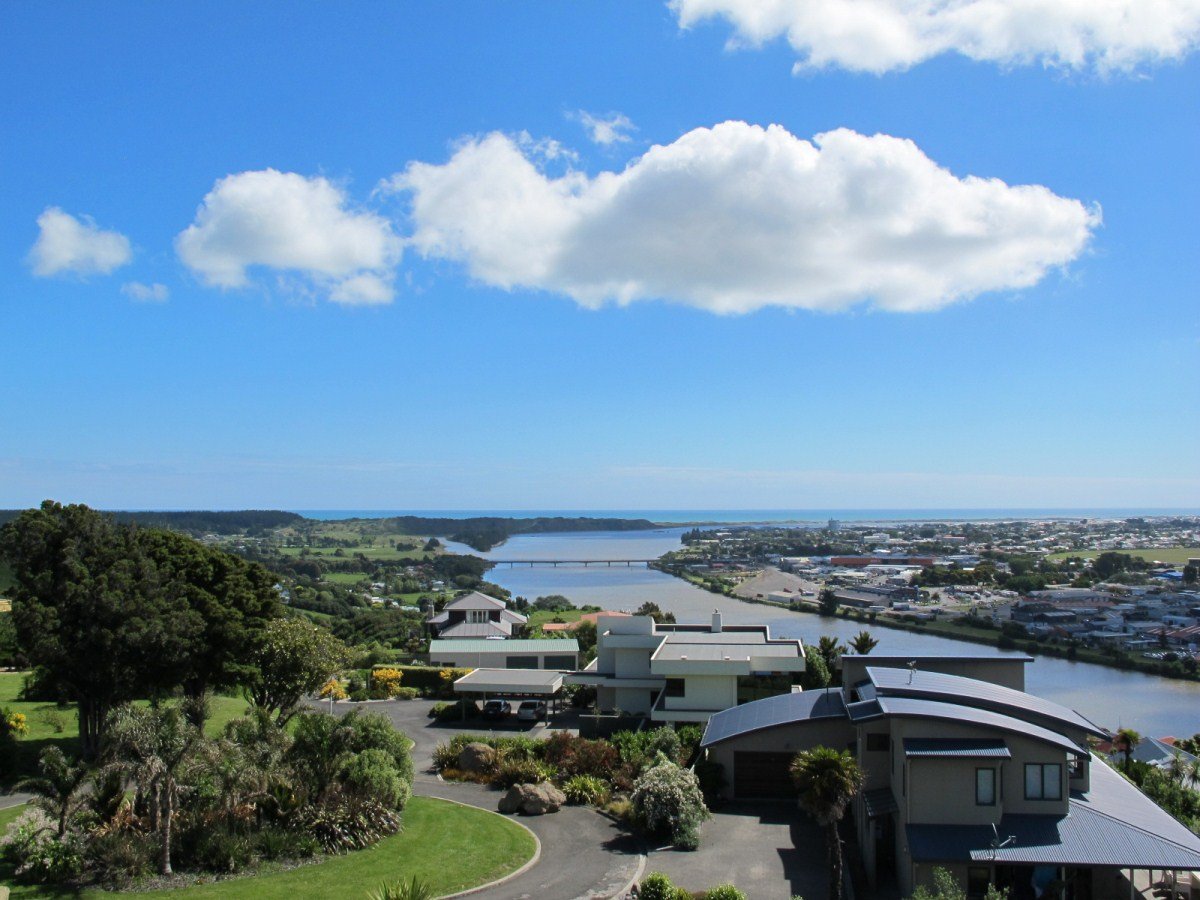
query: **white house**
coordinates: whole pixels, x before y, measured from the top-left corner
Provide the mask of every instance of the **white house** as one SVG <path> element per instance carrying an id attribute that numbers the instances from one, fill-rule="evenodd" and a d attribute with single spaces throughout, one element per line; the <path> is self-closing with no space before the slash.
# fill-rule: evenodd
<path id="1" fill-rule="evenodd" d="M 655 722 L 705 722 L 714 713 L 753 699 L 790 692 L 797 675 L 805 670 L 805 655 L 801 640 L 771 639 L 768 626 L 723 626 L 720 612 L 714 611 L 710 625 L 656 624 L 650 616 L 600 617 L 597 623 L 597 658 L 586 668 L 568 676 L 567 683 L 590 685 L 597 688 L 597 708 L 649 716 Z"/>

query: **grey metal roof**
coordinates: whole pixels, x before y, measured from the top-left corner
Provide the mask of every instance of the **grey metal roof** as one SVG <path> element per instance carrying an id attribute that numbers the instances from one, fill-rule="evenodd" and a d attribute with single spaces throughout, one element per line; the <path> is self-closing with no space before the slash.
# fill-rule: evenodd
<path id="1" fill-rule="evenodd" d="M 868 817 L 877 817 L 898 811 L 898 806 L 890 787 L 885 787 L 864 792 L 863 797 Z"/>
<path id="2" fill-rule="evenodd" d="M 1086 794 L 1072 793 L 1067 816 L 1004 815 L 997 830 L 1002 840 L 1011 835 L 1015 840 L 1008 846 L 992 850 L 993 833 L 990 826 L 909 824 L 906 831 L 912 856 L 917 862 L 983 861 L 993 860 L 1002 863 L 1149 868 L 1200 870 L 1200 839 L 1095 756 L 1091 768 L 1091 790 Z"/>
<path id="3" fill-rule="evenodd" d="M 835 689 L 797 692 L 768 698 L 733 707 L 717 713 L 710 718 L 701 743 L 703 747 L 766 728 L 810 720 L 844 718 L 845 707 L 840 690 Z"/>
<path id="4" fill-rule="evenodd" d="M 852 704 L 846 709 L 852 721 L 859 722 L 889 716 L 940 720 L 993 729 L 1020 735 L 1057 747 L 1077 756 L 1085 756 L 1088 752 L 1058 732 L 996 712 L 947 702 L 903 697 L 881 697 L 874 700 Z"/>
<path id="5" fill-rule="evenodd" d="M 1011 758 L 1011 752 L 1003 740 L 996 739 L 936 738 L 906 738 L 903 742 L 906 757 L 971 758 Z"/>
<path id="6" fill-rule="evenodd" d="M 502 600 L 490 596 L 478 591 L 473 591 L 463 596 L 448 602 L 444 608 L 449 609 L 461 610 L 506 608 L 506 603 Z"/>
<path id="7" fill-rule="evenodd" d="M 496 636 L 508 638 L 511 634 L 511 625 L 492 622 L 476 623 L 462 622 L 440 629 L 439 636 L 448 639 L 476 638 L 486 638 Z"/>
<path id="8" fill-rule="evenodd" d="M 1020 691 L 976 679 L 925 671 L 872 666 L 866 669 L 867 676 L 875 686 L 877 694 L 940 700 L 946 702 L 989 709 L 1041 724 L 1064 725 L 1101 737 L 1107 737 L 1108 733 L 1075 711 L 1048 700 Z"/>

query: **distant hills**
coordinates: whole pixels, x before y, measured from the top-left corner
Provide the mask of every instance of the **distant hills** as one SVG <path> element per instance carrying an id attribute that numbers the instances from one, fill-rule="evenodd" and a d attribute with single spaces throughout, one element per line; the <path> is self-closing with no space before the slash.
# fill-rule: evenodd
<path id="1" fill-rule="evenodd" d="M 655 528 L 657 524 L 645 519 L 595 518 L 591 517 L 539 517 L 519 518 L 497 517 L 449 518 L 410 516 L 340 520 L 375 526 L 381 531 L 411 535 L 443 537 L 485 552 L 517 534 L 598 531 L 637 531 Z M 144 526 L 166 528 L 198 534 L 209 533 L 232 535 L 262 532 L 284 527 L 305 527 L 309 525 L 328 524 L 333 520 L 308 519 L 296 513 L 277 510 L 241 510 L 237 511 L 118 511 L 110 513 L 120 522 L 136 522 Z M 22 510 L 0 510 L 0 526 L 16 517 Z"/>

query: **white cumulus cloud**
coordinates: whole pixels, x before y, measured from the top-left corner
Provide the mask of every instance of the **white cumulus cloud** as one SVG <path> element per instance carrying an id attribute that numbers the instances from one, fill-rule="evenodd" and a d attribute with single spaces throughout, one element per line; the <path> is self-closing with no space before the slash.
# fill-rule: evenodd
<path id="1" fill-rule="evenodd" d="M 636 130 L 632 121 L 626 116 L 620 113 L 610 113 L 606 115 L 596 115 L 583 110 L 579 110 L 570 117 L 582 124 L 593 142 L 602 146 L 606 146 L 616 143 L 628 142 L 630 138 L 629 132 Z"/>
<path id="2" fill-rule="evenodd" d="M 90 216 L 74 216 L 57 207 L 47 207 L 38 218 L 39 235 L 29 254 L 29 261 L 36 276 L 47 277 L 66 273 L 84 276 L 94 274 L 107 274 L 128 263 L 133 256 L 129 239 L 119 232 L 101 230 Z"/>
<path id="3" fill-rule="evenodd" d="M 164 302 L 168 300 L 170 294 L 167 286 L 158 282 L 149 284 L 138 282 L 128 282 L 122 286 L 121 290 L 124 295 L 136 301 L 143 302 Z"/>
<path id="4" fill-rule="evenodd" d="M 573 170 L 557 178 L 546 175 L 512 138 L 498 132 L 461 144 L 444 165 L 414 162 L 385 185 L 410 194 L 413 234 L 409 242 L 424 256 L 461 262 L 475 279 L 500 288 L 535 288 L 564 294 L 589 307 L 661 297 L 719 313 L 743 313 L 769 305 L 835 312 L 863 302 L 894 312 L 931 310 L 990 291 L 1025 288 L 1079 256 L 1100 221 L 1099 211 L 1035 185 L 1011 186 L 997 179 L 958 177 L 935 164 L 912 141 L 839 129 L 804 141 L 782 128 L 730 122 L 692 131 L 671 144 L 652 148 L 621 171 L 589 176 Z"/>
<path id="5" fill-rule="evenodd" d="M 393 296 L 393 270 L 403 246 L 385 217 L 352 208 L 344 191 L 327 179 L 268 169 L 233 174 L 218 180 L 199 207 L 194 223 L 177 236 L 176 247 L 181 260 L 209 285 L 232 289 L 249 284 L 248 268 L 260 266 L 305 279 L 309 287 L 337 302 L 352 304 L 389 302 Z"/>
<path id="6" fill-rule="evenodd" d="M 1093 69 L 1102 73 L 1131 71 L 1141 66 L 1181 59 L 1200 44 L 1200 0 L 670 0 L 669 4 L 684 29 L 710 17 L 726 19 L 736 32 L 732 43 L 755 45 L 784 36 L 799 55 L 798 69 L 833 67 L 876 73 L 905 69 L 937 55 L 954 52 L 976 60 L 1009 65 L 1039 64 L 1070 69 Z"/>

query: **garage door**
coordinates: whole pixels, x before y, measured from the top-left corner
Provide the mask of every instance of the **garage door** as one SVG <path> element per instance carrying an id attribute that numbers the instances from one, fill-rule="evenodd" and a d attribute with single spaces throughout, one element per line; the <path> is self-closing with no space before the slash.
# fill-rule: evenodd
<path id="1" fill-rule="evenodd" d="M 795 797 L 797 793 L 788 770 L 795 753 L 750 752 L 734 752 L 733 788 L 736 799 L 782 799 Z"/>

